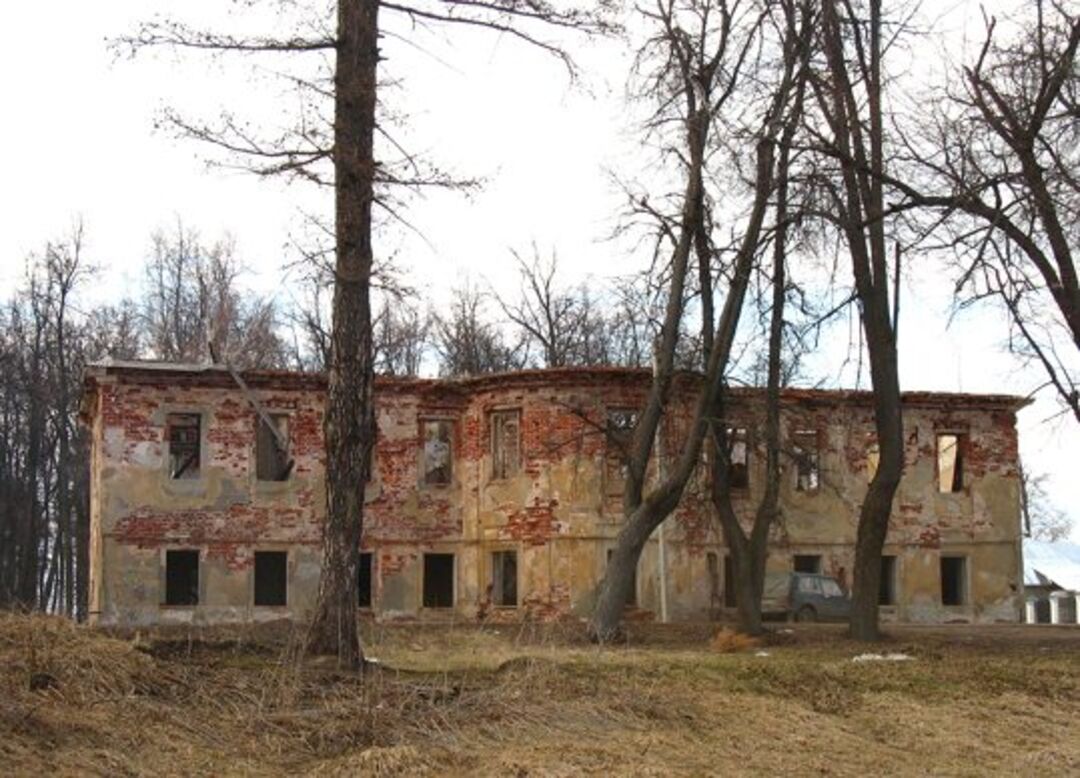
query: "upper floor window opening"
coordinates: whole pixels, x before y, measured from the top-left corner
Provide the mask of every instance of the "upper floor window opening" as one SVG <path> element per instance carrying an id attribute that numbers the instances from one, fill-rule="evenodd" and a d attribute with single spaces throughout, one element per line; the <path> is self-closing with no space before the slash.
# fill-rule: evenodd
<path id="1" fill-rule="evenodd" d="M 796 491 L 811 492 L 818 490 L 820 486 L 820 457 L 818 432 L 814 430 L 796 430 L 792 436 L 792 446 L 796 467 Z"/>
<path id="2" fill-rule="evenodd" d="M 426 486 L 445 486 L 452 483 L 453 453 L 453 422 L 445 419 L 433 419 L 421 421 L 422 446 L 421 459 L 421 485 Z"/>
<path id="3" fill-rule="evenodd" d="M 749 489 L 749 437 L 747 427 L 728 427 L 726 431 L 726 442 L 728 457 L 728 484 L 731 489 Z"/>
<path id="4" fill-rule="evenodd" d="M 520 414 L 519 409 L 493 411 L 490 416 L 491 438 L 492 476 L 495 479 L 507 479 L 517 475 L 521 467 Z"/>
<path id="5" fill-rule="evenodd" d="M 287 481 L 294 463 L 289 454 L 289 424 L 288 416 L 284 414 L 256 415 L 256 478 L 260 481 Z"/>
<path id="6" fill-rule="evenodd" d="M 962 492 L 964 485 L 964 470 L 965 436 L 958 433 L 942 433 L 937 435 L 937 460 L 938 482 L 939 491 L 943 493 L 951 493 Z"/>
<path id="7" fill-rule="evenodd" d="M 173 413 L 166 416 L 166 438 L 168 446 L 169 478 L 174 479 L 199 479 L 201 472 L 201 416 L 197 413 Z"/>

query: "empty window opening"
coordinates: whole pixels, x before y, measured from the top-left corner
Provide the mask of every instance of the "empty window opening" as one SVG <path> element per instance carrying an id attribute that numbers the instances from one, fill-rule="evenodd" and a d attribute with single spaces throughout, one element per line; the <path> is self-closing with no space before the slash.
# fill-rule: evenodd
<path id="1" fill-rule="evenodd" d="M 796 490 L 805 492 L 816 491 L 820 485 L 820 465 L 818 433 L 812 430 L 801 430 L 793 433 L 793 454 L 796 465 Z"/>
<path id="2" fill-rule="evenodd" d="M 879 586 L 879 605 L 891 606 L 896 604 L 896 556 L 884 555 L 881 560 L 881 574 Z"/>
<path id="3" fill-rule="evenodd" d="M 633 441 L 633 435 L 637 425 L 638 417 L 637 411 L 632 409 L 622 409 L 612 408 L 607 411 L 607 433 L 609 440 L 614 443 L 616 449 L 620 449 L 620 453 L 627 454 Z"/>
<path id="4" fill-rule="evenodd" d="M 446 486 L 452 483 L 453 437 L 453 422 L 449 420 L 427 420 L 422 422 L 423 448 L 422 452 L 421 479 L 423 486 Z"/>
<path id="5" fill-rule="evenodd" d="M 724 606 L 730 608 L 736 607 L 737 602 L 735 585 L 734 564 L 731 555 L 725 555 L 724 564 Z"/>
<path id="6" fill-rule="evenodd" d="M 727 429 L 728 469 L 728 479 L 729 487 L 733 489 L 745 489 L 749 487 L 749 459 L 748 432 L 746 428 L 733 427 Z"/>
<path id="7" fill-rule="evenodd" d="M 199 604 L 199 550 L 167 550 L 165 556 L 165 605 L 192 606 Z"/>
<path id="8" fill-rule="evenodd" d="M 822 559 L 821 555 L 795 555 L 793 559 L 793 570 L 800 573 L 821 574 L 822 570 Z"/>
<path id="9" fill-rule="evenodd" d="M 517 564 L 516 551 L 499 551 L 492 554 L 492 600 L 495 605 L 501 607 L 514 607 L 518 606 L 517 587 Z"/>
<path id="10" fill-rule="evenodd" d="M 358 606 L 361 608 L 370 608 L 372 605 L 372 584 L 373 562 L 373 554 L 369 552 L 361 552 L 359 556 L 358 571 Z"/>
<path id="11" fill-rule="evenodd" d="M 868 443 L 866 456 L 867 462 L 867 482 L 872 481 L 878 469 L 880 462 L 880 449 L 876 440 Z"/>
<path id="12" fill-rule="evenodd" d="M 423 562 L 423 608 L 446 608 L 453 607 L 454 601 L 454 554 L 433 553 L 424 555 Z"/>
<path id="13" fill-rule="evenodd" d="M 940 558 L 941 581 L 941 600 L 943 605 L 964 605 L 967 599 L 966 584 L 966 557 L 944 556 Z"/>
<path id="14" fill-rule="evenodd" d="M 631 585 L 629 597 L 626 603 L 627 606 L 637 606 L 637 589 L 636 574 L 637 572 L 636 567 L 631 572 Z M 608 549 L 607 551 L 606 558 L 607 564 L 610 565 L 614 549 Z"/>
<path id="15" fill-rule="evenodd" d="M 201 418 L 199 414 L 187 413 L 168 414 L 166 421 L 170 479 L 197 479 L 200 475 L 200 463 Z"/>
<path id="16" fill-rule="evenodd" d="M 707 552 L 706 556 L 710 596 L 710 610 L 721 606 L 723 601 L 723 593 L 719 557 L 715 552 Z"/>
<path id="17" fill-rule="evenodd" d="M 254 555 L 254 605 L 259 606 L 285 606 L 287 602 L 287 552 L 281 551 L 256 551 Z"/>
<path id="18" fill-rule="evenodd" d="M 264 416 L 256 415 L 256 479 L 262 481 L 283 481 L 287 480 L 294 464 L 288 452 L 288 416 L 280 414 Z"/>
<path id="19" fill-rule="evenodd" d="M 953 433 L 946 433 L 937 435 L 937 455 L 939 490 L 943 493 L 953 493 L 962 491 L 964 476 L 964 463 L 963 459 L 964 447 L 964 436 Z"/>
<path id="20" fill-rule="evenodd" d="M 491 414 L 491 434 L 492 478 L 497 479 L 506 479 L 517 475 L 520 469 L 520 413 L 517 409 L 507 411 L 496 411 Z"/>
<path id="21" fill-rule="evenodd" d="M 633 443 L 633 437 L 638 419 L 637 410 L 612 408 L 607 411 L 606 433 L 607 437 L 607 477 L 606 481 L 609 493 L 620 493 L 624 487 L 628 473 L 627 463 Z"/>

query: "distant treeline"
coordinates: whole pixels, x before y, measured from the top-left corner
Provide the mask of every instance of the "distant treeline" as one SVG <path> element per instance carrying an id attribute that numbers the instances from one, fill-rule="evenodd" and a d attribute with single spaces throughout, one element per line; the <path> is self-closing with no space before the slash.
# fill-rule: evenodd
<path id="1" fill-rule="evenodd" d="M 24 276 L 0 307 L 0 606 L 48 610 L 84 619 L 87 611 L 89 517 L 88 440 L 78 421 L 84 366 L 100 359 L 156 359 L 189 363 L 226 360 L 239 368 L 322 370 L 328 343 L 329 278 L 317 266 L 296 275 L 284 296 L 257 295 L 243 283 L 246 272 L 231 238 L 207 242 L 182 224 L 154 234 L 136 293 L 95 306 L 101 259 L 86 250 L 86 231 L 80 222 L 66 235 L 27 257 Z M 378 372 L 402 376 L 435 372 L 448 376 L 540 367 L 607 364 L 648 365 L 658 318 L 649 280 L 637 277 L 597 288 L 559 284 L 556 259 L 542 260 L 535 248 L 529 261 L 517 256 L 521 277 L 520 293 L 508 300 L 475 283 L 455 289 L 445 312 L 422 308 L 409 288 L 384 278 L 374 327 Z M 696 340 L 687 335 L 682 363 L 696 364 Z"/>

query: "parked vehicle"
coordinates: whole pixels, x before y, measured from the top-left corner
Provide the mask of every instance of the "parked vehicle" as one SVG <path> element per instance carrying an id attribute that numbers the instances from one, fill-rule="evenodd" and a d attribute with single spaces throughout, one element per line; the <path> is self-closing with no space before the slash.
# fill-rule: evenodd
<path id="1" fill-rule="evenodd" d="M 762 612 L 764 617 L 781 617 L 802 622 L 838 620 L 845 621 L 850 617 L 851 600 L 835 579 L 825 575 L 795 572 L 769 573 L 765 580 L 762 603 Z"/>

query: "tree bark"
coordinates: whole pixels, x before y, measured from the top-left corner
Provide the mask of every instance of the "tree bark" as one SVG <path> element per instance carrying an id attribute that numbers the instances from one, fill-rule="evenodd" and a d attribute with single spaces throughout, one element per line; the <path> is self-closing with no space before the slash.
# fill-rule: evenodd
<path id="1" fill-rule="evenodd" d="M 363 660 L 358 631 L 358 561 L 363 519 L 364 490 L 370 474 L 375 431 L 373 401 L 374 378 L 370 299 L 370 280 L 373 254 L 371 238 L 374 170 L 374 137 L 378 54 L 378 0 L 343 0 L 339 3 L 335 87 L 336 255 L 331 352 L 325 422 L 327 509 L 324 527 L 322 573 L 308 643 L 309 651 L 336 653 L 340 667 L 357 669 Z"/>
<path id="2" fill-rule="evenodd" d="M 744 243 L 737 257 L 731 283 L 717 327 L 702 388 L 698 396 L 690 428 L 687 432 L 675 466 L 665 480 L 633 509 L 626 512 L 626 522 L 617 539 L 615 548 L 598 590 L 598 599 L 590 624 L 591 637 L 604 643 L 618 637 L 623 609 L 631 593 L 630 589 L 639 556 L 650 535 L 678 504 L 689 478 L 698 464 L 705 435 L 711 423 L 710 416 L 720 394 L 723 375 L 731 351 L 752 269 L 755 242 L 748 239 Z M 761 213 L 756 213 L 751 220 L 759 228 L 764 209 Z"/>
<path id="3" fill-rule="evenodd" d="M 832 91 L 831 123 L 839 153 L 843 186 L 843 199 L 837 202 L 847 246 L 850 250 L 857 297 L 860 303 L 874 391 L 874 413 L 880 456 L 879 465 L 859 513 L 853 580 L 853 596 L 849 632 L 854 639 L 874 640 L 879 637 L 878 610 L 881 558 L 893 502 L 903 467 L 903 434 L 895 330 L 890 313 L 882 183 L 884 174 L 881 63 L 881 1 L 870 0 L 869 39 L 869 62 L 862 62 L 866 73 L 866 109 L 869 121 L 869 138 L 865 138 L 855 92 L 847 70 L 837 0 L 828 0 L 823 7 L 823 30 Z"/>
<path id="4" fill-rule="evenodd" d="M 814 13 L 804 4 L 798 12 L 802 22 L 797 24 L 797 13 L 792 6 L 786 14 L 785 53 L 786 77 L 775 95 L 765 137 L 759 145 L 755 211 L 760 217 L 751 223 L 746 237 L 746 250 L 753 251 L 760 239 L 761 220 L 768 206 L 768 196 L 776 189 L 776 223 L 773 251 L 772 305 L 770 314 L 765 428 L 766 460 L 765 489 L 749 534 L 744 533 L 732 503 L 729 479 L 729 461 L 723 394 L 718 395 L 713 414 L 712 500 L 733 565 L 738 631 L 751 635 L 763 633 L 761 609 L 769 531 L 779 512 L 780 464 L 780 393 L 786 276 L 785 271 L 788 224 L 788 200 L 790 148 L 801 121 Z M 789 114 L 783 118 L 792 89 L 794 94 Z"/>
<path id="5" fill-rule="evenodd" d="M 790 137 L 785 131 L 786 142 L 782 144 L 777 170 L 776 234 L 774 240 L 774 264 L 772 284 L 772 309 L 770 315 L 768 366 L 764 436 L 766 448 L 765 488 L 749 537 L 744 533 L 732 505 L 728 472 L 726 429 L 716 429 L 712 498 L 733 565 L 733 581 L 736 593 L 737 630 L 745 634 L 758 635 L 764 631 L 761 610 L 769 531 L 779 514 L 780 456 L 780 404 L 781 366 L 784 306 L 786 295 L 786 255 L 788 168 Z M 724 417 L 723 400 L 720 396 L 713 417 L 721 421 Z M 792 134 L 797 123 L 797 117 L 787 125 Z"/>

